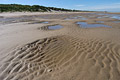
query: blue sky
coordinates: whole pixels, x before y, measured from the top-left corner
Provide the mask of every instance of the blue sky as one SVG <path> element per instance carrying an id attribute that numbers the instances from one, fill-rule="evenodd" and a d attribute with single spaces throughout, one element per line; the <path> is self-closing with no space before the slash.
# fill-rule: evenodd
<path id="1" fill-rule="evenodd" d="M 40 5 L 52 7 L 58 7 L 72 9 L 84 10 L 88 10 L 103 11 L 113 11 L 120 12 L 120 0 L 0 0 L 0 4 L 15 4 L 13 3 L 17 4 L 21 4 L 36 5 Z"/>

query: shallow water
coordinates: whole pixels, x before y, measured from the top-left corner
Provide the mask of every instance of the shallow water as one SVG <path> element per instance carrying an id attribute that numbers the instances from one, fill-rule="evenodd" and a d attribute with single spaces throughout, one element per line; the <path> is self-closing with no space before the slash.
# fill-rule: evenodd
<path id="1" fill-rule="evenodd" d="M 112 21 L 115 23 L 120 23 L 120 21 Z"/>
<path id="2" fill-rule="evenodd" d="M 103 15 L 97 18 L 104 18 L 109 17 L 107 18 L 112 18 L 120 20 L 120 15 L 118 14 L 109 14 L 101 13 L 96 15 Z"/>
<path id="3" fill-rule="evenodd" d="M 33 22 L 29 24 L 39 24 L 44 23 L 42 24 L 46 24 L 50 23 L 46 21 L 42 22 L 38 21 L 39 22 Z"/>
<path id="4" fill-rule="evenodd" d="M 87 18 L 81 17 L 80 20 L 87 20 Z"/>
<path id="5" fill-rule="evenodd" d="M 97 17 L 99 19 L 104 17 Z"/>
<path id="6" fill-rule="evenodd" d="M 71 17 L 73 18 L 67 18 L 63 20 L 68 20 L 77 19 L 77 17 Z"/>
<path id="7" fill-rule="evenodd" d="M 104 23 L 104 21 L 95 21 L 98 23 Z"/>
<path id="8" fill-rule="evenodd" d="M 27 17 L 23 18 L 25 17 L 16 17 L 14 18 L 0 18 L 1 25 L 2 24 L 8 24 L 21 22 L 25 22 L 32 21 L 34 19 Z"/>
<path id="9" fill-rule="evenodd" d="M 46 21 L 44 22 L 41 23 L 47 24 L 50 23 Z"/>
<path id="10" fill-rule="evenodd" d="M 98 16 L 100 17 L 96 17 L 99 18 L 109 18 L 109 16 Z"/>
<path id="11" fill-rule="evenodd" d="M 77 19 L 83 20 L 87 20 L 88 19 L 82 16 L 76 16 L 78 17 L 66 18 L 65 20 Z"/>
<path id="12" fill-rule="evenodd" d="M 79 26 L 83 28 L 87 28 L 100 27 L 106 27 L 110 28 L 112 27 L 107 25 L 101 24 L 87 24 L 87 22 L 78 22 L 75 24 L 81 25 Z"/>
<path id="13" fill-rule="evenodd" d="M 16 19 L 12 18 L 0 18 L 0 22 L 4 22 L 13 21 Z"/>
<path id="14" fill-rule="evenodd" d="M 54 30 L 63 28 L 63 26 L 59 25 L 55 25 L 53 26 L 49 26 L 48 29 L 53 29 Z"/>
<path id="15" fill-rule="evenodd" d="M 86 20 L 88 19 L 82 16 L 78 16 L 77 18 L 81 20 Z"/>
<path id="16" fill-rule="evenodd" d="M 112 18 L 120 20 L 120 15 L 115 15 L 110 18 Z"/>

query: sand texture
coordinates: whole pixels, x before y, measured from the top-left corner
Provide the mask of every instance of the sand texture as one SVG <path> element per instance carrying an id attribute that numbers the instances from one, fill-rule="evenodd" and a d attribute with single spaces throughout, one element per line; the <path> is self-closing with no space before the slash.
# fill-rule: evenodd
<path id="1" fill-rule="evenodd" d="M 20 15 L 15 13 L 11 13 L 10 16 L 8 16 L 0 14 L 0 21 L 1 19 L 0 26 L 0 76 L 0 80 L 120 80 L 120 23 L 114 23 L 114 21 L 119 21 L 119 20 L 107 17 L 103 18 L 98 18 L 97 19 L 98 15 L 91 13 L 86 13 L 42 13 L 41 14 L 35 13 L 30 13 L 25 15 L 25 13 L 24 13 Z M 78 24 L 77 26 L 76 22 L 80 22 L 78 21 L 86 22 L 90 24 L 102 24 L 107 25 L 112 27 L 110 28 L 106 27 L 88 28 L 81 28 Z M 49 26 L 56 26 L 54 25 L 59 25 L 63 26 L 62 28 L 58 29 L 49 29 Z M 88 19 L 85 20 L 79 19 L 78 18 L 65 20 L 68 18 L 76 17 L 78 16 L 82 16 Z M 97 23 L 97 21 L 104 21 L 104 23 Z M 49 22 L 47 23 L 41 23 L 43 22 Z M 101 15 L 98 16 L 101 17 Z M 3 20 L 6 19 L 8 20 Z"/>

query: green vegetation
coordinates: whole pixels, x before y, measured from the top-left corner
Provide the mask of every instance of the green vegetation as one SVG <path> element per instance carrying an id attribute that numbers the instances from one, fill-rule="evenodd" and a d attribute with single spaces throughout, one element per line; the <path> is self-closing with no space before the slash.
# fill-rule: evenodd
<path id="1" fill-rule="evenodd" d="M 36 5 L 31 5 L 33 6 L 27 5 L 13 4 L 0 4 L 0 12 L 21 12 L 25 11 L 30 12 L 42 12 L 55 11 L 63 11 L 76 12 L 81 11 L 79 10 L 73 10 L 61 8 L 49 7 L 42 6 Z"/>

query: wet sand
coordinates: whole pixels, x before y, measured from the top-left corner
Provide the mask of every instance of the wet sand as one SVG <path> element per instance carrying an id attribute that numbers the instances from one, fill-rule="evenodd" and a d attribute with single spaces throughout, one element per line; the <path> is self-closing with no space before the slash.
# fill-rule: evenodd
<path id="1" fill-rule="evenodd" d="M 113 21 L 119 21 L 119 20 L 109 17 L 103 17 L 107 15 L 98 15 L 98 13 L 89 13 L 85 12 L 77 13 L 29 13 L 28 14 L 22 13 L 21 14 L 15 13 L 11 13 L 8 15 L 1 13 L 0 16 L 0 21 L 1 19 L 0 26 L 0 76 L 0 80 L 119 80 L 120 78 L 120 22 L 116 23 Z M 78 22 L 85 22 L 89 24 L 103 24 L 111 27 L 107 27 L 99 26 L 101 27 L 82 28 L 81 25 L 75 24 Z M 54 25 L 59 25 L 59 27 L 51 28 L 48 27 L 51 26 L 56 26 Z M 84 20 L 80 19 L 79 15 L 87 19 Z M 99 23 L 99 21 L 102 21 L 103 23 Z M 66 18 L 70 18 L 68 19 L 66 21 Z M 98 17 L 102 17 L 103 18 L 98 18 Z M 43 23 L 46 22 L 48 23 Z"/>

